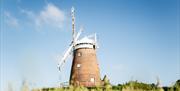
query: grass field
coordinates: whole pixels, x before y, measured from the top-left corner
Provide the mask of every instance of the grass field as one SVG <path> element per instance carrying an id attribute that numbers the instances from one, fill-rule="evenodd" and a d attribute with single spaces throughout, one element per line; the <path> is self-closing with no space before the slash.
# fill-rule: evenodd
<path id="1" fill-rule="evenodd" d="M 127 83 L 123 84 L 119 84 L 115 86 L 114 86 L 107 82 L 103 85 L 105 86 L 99 87 L 95 87 L 87 88 L 82 86 L 74 87 L 73 86 L 58 88 L 49 88 L 35 89 L 31 90 L 34 91 L 180 91 L 180 80 L 177 80 L 175 84 L 173 86 L 169 87 L 160 87 L 153 83 L 152 84 L 148 84 L 136 81 L 131 81 Z M 27 90 L 22 90 L 25 91 L 29 91 Z"/>

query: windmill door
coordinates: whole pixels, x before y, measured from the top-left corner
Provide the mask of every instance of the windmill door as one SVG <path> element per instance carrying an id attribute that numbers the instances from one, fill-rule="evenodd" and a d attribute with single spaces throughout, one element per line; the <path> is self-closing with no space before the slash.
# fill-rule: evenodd
<path id="1" fill-rule="evenodd" d="M 91 74 L 90 76 L 89 74 L 89 84 L 90 86 L 94 86 L 95 84 L 96 78 L 95 80 L 95 75 Z"/>

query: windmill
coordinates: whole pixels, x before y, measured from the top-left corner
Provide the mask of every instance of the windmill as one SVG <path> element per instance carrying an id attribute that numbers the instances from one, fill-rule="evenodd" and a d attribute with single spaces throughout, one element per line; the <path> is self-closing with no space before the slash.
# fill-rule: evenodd
<path id="1" fill-rule="evenodd" d="M 101 85 L 100 73 L 99 69 L 96 55 L 97 43 L 96 34 L 91 35 L 83 37 L 84 38 L 79 38 L 81 34 L 83 29 L 81 28 L 79 32 L 76 35 L 75 26 L 75 11 L 73 7 L 71 8 L 72 24 L 72 41 L 69 47 L 64 54 L 62 58 L 59 62 L 58 66 L 61 71 L 62 69 L 62 67 L 66 61 L 69 56 L 72 55 L 72 64 L 71 68 L 70 79 L 69 81 L 70 85 L 77 86 L 81 86 L 81 85 L 86 87 L 90 87 L 97 86 Z"/>

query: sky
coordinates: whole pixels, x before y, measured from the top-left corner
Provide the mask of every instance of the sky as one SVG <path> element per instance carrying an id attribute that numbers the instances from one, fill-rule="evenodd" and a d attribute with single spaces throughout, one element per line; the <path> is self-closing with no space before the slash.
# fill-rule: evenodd
<path id="1" fill-rule="evenodd" d="M 72 40 L 71 15 L 70 16 L 71 7 L 74 6 L 76 19 L 76 31 L 78 31 L 82 25 L 84 29 L 82 36 L 94 33 L 98 34 L 98 41 L 99 49 L 97 49 L 97 56 L 100 68 L 101 78 L 106 74 L 112 84 L 122 84 L 132 80 L 137 80 L 141 82 L 152 83 L 156 83 L 158 77 L 159 78 L 162 86 L 171 86 L 176 80 L 180 79 L 180 0 L 0 0 L 1 14 L 0 20 L 1 20 L 0 44 L 1 48 L 0 52 L 1 84 L 1 91 L 7 90 L 9 85 L 16 91 L 21 88 L 23 82 L 26 81 L 29 85 L 30 88 L 48 87 L 57 87 L 62 82 L 67 82 L 69 79 L 72 59 L 70 56 L 64 66 L 62 72 L 59 72 L 57 68 L 58 61 L 56 56 L 62 56 L 65 51 L 69 46 Z"/>

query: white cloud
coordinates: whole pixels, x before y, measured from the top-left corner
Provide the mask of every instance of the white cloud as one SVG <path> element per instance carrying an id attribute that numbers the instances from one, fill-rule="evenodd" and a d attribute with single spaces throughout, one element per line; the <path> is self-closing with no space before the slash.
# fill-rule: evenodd
<path id="1" fill-rule="evenodd" d="M 56 6 L 50 3 L 40 11 L 38 13 L 34 13 L 34 12 L 22 9 L 21 12 L 27 15 L 29 19 L 30 18 L 31 19 L 33 24 L 35 24 L 35 27 L 39 29 L 40 29 L 47 26 L 49 27 L 61 29 L 62 28 L 65 21 L 65 13 L 60 9 Z"/>
<path id="2" fill-rule="evenodd" d="M 4 12 L 5 18 L 5 24 L 6 22 L 9 26 L 18 28 L 19 26 L 19 20 L 12 15 L 11 14 L 10 12 L 6 11 Z"/>
<path id="3" fill-rule="evenodd" d="M 35 18 L 35 14 L 31 11 L 25 10 L 26 9 L 21 9 L 21 11 L 20 12 L 25 14 L 29 17 L 27 18 Z"/>
<path id="4" fill-rule="evenodd" d="M 55 27 L 62 28 L 64 20 L 65 20 L 65 16 L 63 11 L 62 11 L 52 4 L 48 4 L 45 8 L 45 9 L 41 11 L 39 15 L 38 15 L 35 23 L 37 24 L 35 25 L 42 26 L 44 24 L 46 24 L 51 25 Z"/>

